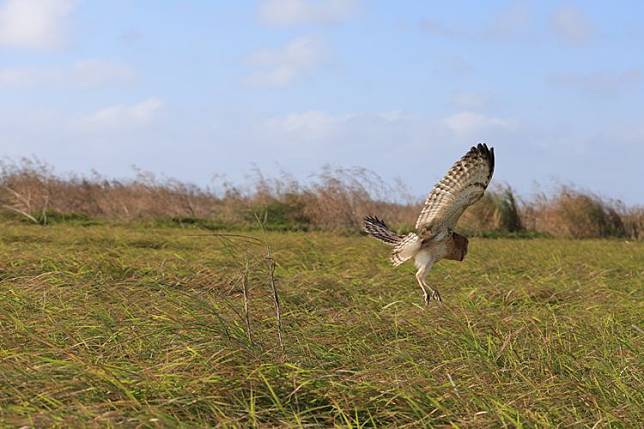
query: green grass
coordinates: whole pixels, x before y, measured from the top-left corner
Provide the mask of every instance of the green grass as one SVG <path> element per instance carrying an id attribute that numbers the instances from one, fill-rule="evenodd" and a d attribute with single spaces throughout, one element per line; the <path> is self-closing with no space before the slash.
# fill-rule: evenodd
<path id="1" fill-rule="evenodd" d="M 269 243 L 277 265 L 276 276 L 281 299 L 284 349 L 280 347 L 264 249 L 242 239 L 187 236 L 209 232 L 171 227 L 54 224 L 46 227 L 7 222 L 0 225 L 0 426 L 83 427 L 328 426 L 548 427 L 553 426 L 637 427 L 644 420 L 642 372 L 644 244 L 619 241 L 571 241 L 548 239 L 472 239 L 466 262 L 439 262 L 428 278 L 441 292 L 445 303 L 424 308 L 411 265 L 395 269 L 388 265 L 388 248 L 364 237 L 311 233 L 251 233 Z M 252 341 L 248 340 L 240 278 L 248 263 L 249 313 Z"/>

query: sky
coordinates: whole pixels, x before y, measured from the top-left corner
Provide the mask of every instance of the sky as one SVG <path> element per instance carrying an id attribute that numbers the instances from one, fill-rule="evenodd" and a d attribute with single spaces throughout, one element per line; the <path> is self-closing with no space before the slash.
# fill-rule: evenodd
<path id="1" fill-rule="evenodd" d="M 631 204 L 644 203 L 644 1 L 512 1 L 262 0 L 256 1 L 162 0 L 0 0 L 0 159 L 35 157 L 54 166 L 56 172 L 90 174 L 93 170 L 112 178 L 134 177 L 136 169 L 201 185 L 215 185 L 222 177 L 241 184 L 256 167 L 269 176 L 285 171 L 306 181 L 325 165 L 368 168 L 389 182 L 400 178 L 415 196 L 422 197 L 469 147 L 482 141 L 496 149 L 495 183 L 507 183 L 526 196 L 565 183 Z"/>

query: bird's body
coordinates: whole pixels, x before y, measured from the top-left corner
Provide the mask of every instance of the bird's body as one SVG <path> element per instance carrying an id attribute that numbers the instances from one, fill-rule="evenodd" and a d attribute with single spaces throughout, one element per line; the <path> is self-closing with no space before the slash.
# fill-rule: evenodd
<path id="1" fill-rule="evenodd" d="M 489 149 L 484 143 L 470 149 L 459 161 L 454 164 L 447 174 L 433 189 L 427 198 L 416 223 L 416 231 L 403 236 L 395 234 L 382 220 L 375 217 L 366 217 L 364 221 L 364 229 L 371 236 L 393 247 L 391 262 L 397 266 L 408 260 L 413 258 L 417 269 L 416 278 L 423 292 L 425 303 L 428 303 L 430 299 L 441 300 L 438 291 L 429 287 L 425 279 L 433 264 L 442 259 L 446 259 L 462 261 L 467 253 L 468 239 L 452 230 L 466 208 L 481 198 L 491 179 L 494 169 L 494 149 Z"/>

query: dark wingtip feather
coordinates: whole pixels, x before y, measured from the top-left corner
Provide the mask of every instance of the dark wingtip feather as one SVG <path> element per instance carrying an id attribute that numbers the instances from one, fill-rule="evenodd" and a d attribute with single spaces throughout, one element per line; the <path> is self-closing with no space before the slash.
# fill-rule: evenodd
<path id="1" fill-rule="evenodd" d="M 494 171 L 495 167 L 495 158 L 494 149 L 493 147 L 489 149 L 490 157 L 490 177 L 491 177 Z"/>
<path id="2" fill-rule="evenodd" d="M 470 150 L 475 150 L 488 159 L 489 163 L 489 177 L 491 178 L 493 174 L 495 166 L 495 160 L 494 149 L 493 147 L 489 148 L 486 143 L 479 143 L 475 149 L 474 147 Z"/>

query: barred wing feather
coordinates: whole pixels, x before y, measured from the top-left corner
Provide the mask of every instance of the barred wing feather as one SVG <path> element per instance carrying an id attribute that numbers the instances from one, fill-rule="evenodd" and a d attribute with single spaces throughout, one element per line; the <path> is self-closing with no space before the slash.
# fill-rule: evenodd
<path id="1" fill-rule="evenodd" d="M 447 232 L 447 228 L 453 228 L 467 207 L 479 200 L 483 195 L 492 177 L 494 170 L 494 148 L 489 149 L 486 144 L 480 144 L 471 148 L 464 156 L 453 165 L 445 177 L 438 182 L 427 198 L 416 223 L 416 230 L 423 239 L 432 238 Z"/>

